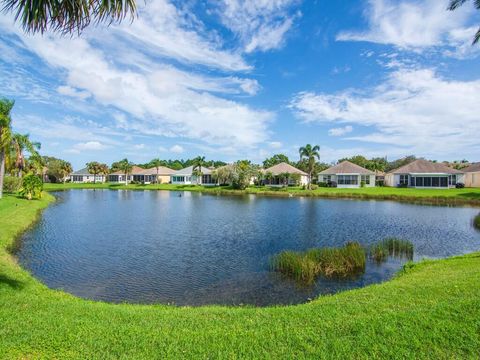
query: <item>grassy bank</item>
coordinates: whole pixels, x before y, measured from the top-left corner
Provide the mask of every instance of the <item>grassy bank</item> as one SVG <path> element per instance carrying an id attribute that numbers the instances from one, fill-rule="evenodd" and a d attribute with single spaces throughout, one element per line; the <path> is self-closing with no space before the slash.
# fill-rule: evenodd
<path id="1" fill-rule="evenodd" d="M 476 206 L 480 206 L 480 188 L 454 189 L 425 189 L 395 188 L 383 187 L 350 189 L 328 188 L 319 188 L 315 190 L 305 190 L 299 187 L 278 188 L 266 187 L 250 187 L 245 190 L 235 190 L 230 187 L 208 187 L 192 185 L 175 185 L 169 184 L 147 185 L 137 185 L 131 184 L 127 185 L 115 183 L 95 184 L 45 184 L 45 191 L 55 191 L 71 189 L 86 189 L 151 190 L 194 191 L 215 194 L 230 195 L 253 194 L 269 196 L 306 196 L 315 197 L 338 198 L 376 199 L 443 204 L 470 204 Z"/>
<path id="2" fill-rule="evenodd" d="M 480 343 L 480 253 L 437 261 L 422 262 L 409 268 L 404 274 L 386 283 L 324 297 L 303 305 L 284 307 L 254 308 L 234 308 L 214 306 L 193 308 L 161 306 L 117 305 L 82 300 L 61 292 L 48 289 L 19 267 L 7 251 L 17 235 L 34 221 L 38 211 L 48 205 L 53 198 L 47 194 L 42 200 L 29 202 L 8 196 L 0 202 L 0 358 L 8 359 L 65 358 L 139 359 L 170 358 L 378 358 L 478 358 Z"/>

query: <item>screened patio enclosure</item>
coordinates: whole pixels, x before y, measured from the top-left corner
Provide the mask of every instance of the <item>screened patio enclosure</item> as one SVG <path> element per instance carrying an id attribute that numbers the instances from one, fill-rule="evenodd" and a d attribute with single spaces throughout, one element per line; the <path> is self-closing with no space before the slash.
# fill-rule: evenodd
<path id="1" fill-rule="evenodd" d="M 426 175 L 422 174 L 412 174 L 408 175 L 400 175 L 400 184 L 406 185 L 410 187 L 421 188 L 445 188 L 454 187 L 457 182 L 457 175 L 453 174 L 442 174 L 436 175 L 430 174 Z"/>

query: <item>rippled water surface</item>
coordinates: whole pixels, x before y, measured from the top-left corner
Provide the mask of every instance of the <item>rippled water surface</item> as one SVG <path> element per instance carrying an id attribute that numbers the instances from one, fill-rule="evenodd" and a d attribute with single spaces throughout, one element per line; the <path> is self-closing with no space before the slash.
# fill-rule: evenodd
<path id="1" fill-rule="evenodd" d="M 181 305 L 222 304 L 251 304 L 258 305 L 299 303 L 322 294 L 358 287 L 388 279 L 402 266 L 402 261 L 392 259 L 381 265 L 368 262 L 365 274 L 353 279 L 340 280 L 319 278 L 313 286 L 303 287 L 269 270 L 269 258 L 284 249 L 303 250 L 313 247 L 340 246 L 351 239 L 368 245 L 384 238 L 394 236 L 413 241 L 415 248 L 415 258 L 432 257 L 436 258 L 480 250 L 480 233 L 473 228 L 472 221 L 479 209 L 464 207 L 442 207 L 406 204 L 388 201 L 367 201 L 300 198 L 279 198 L 248 196 L 216 196 L 185 192 L 143 191 L 75 190 L 54 194 L 59 200 L 44 211 L 39 222 L 24 235 L 18 255 L 21 264 L 50 287 L 62 289 L 80 297 L 115 302 L 158 303 L 173 303 Z"/>

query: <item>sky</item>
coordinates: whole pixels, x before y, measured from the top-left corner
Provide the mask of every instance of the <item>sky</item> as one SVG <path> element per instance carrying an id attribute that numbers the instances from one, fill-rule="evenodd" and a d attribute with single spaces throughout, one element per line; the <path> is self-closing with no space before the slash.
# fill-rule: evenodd
<path id="1" fill-rule="evenodd" d="M 448 0 L 371 0 L 367 1 L 293 0 L 218 0 L 190 1 L 148 0 L 138 2 L 138 18 L 107 26 L 90 26 L 79 36 L 63 36 L 52 33 L 26 35 L 9 14 L 0 14 L 0 95 L 17 101 L 12 115 L 14 129 L 42 143 L 42 154 L 68 159 L 77 170 L 90 161 L 100 161 L 108 164 L 126 157 L 137 164 L 154 159 L 184 159 L 202 155 L 209 159 L 229 161 L 248 158 L 257 163 L 276 153 L 283 153 L 297 161 L 299 147 L 308 143 L 321 145 L 321 161 L 332 162 L 340 158 L 360 154 L 370 157 L 385 156 L 391 160 L 411 154 L 437 160 L 480 160 L 480 45 L 470 46 L 480 21 L 480 12 L 473 9 L 473 0 L 454 12 L 446 11 Z"/>

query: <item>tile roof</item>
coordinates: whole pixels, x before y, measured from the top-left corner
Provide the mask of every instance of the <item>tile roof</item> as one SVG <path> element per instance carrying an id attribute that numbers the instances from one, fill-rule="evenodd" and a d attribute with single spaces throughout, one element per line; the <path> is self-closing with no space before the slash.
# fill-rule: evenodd
<path id="1" fill-rule="evenodd" d="M 417 174 L 427 173 L 440 174 L 461 174 L 464 172 L 449 167 L 441 163 L 436 163 L 423 159 L 418 159 L 414 161 L 397 169 L 390 171 L 389 174 L 410 174 L 408 173 Z"/>
<path id="2" fill-rule="evenodd" d="M 264 170 L 264 172 L 269 172 L 273 174 L 274 175 L 279 175 L 283 173 L 295 174 L 304 175 L 304 176 L 308 175 L 308 174 L 298 169 L 287 163 L 283 162 L 278 164 Z"/>
<path id="3" fill-rule="evenodd" d="M 322 174 L 352 174 L 371 175 L 375 175 L 375 173 L 349 161 L 344 161 L 323 171 L 319 173 Z"/>

